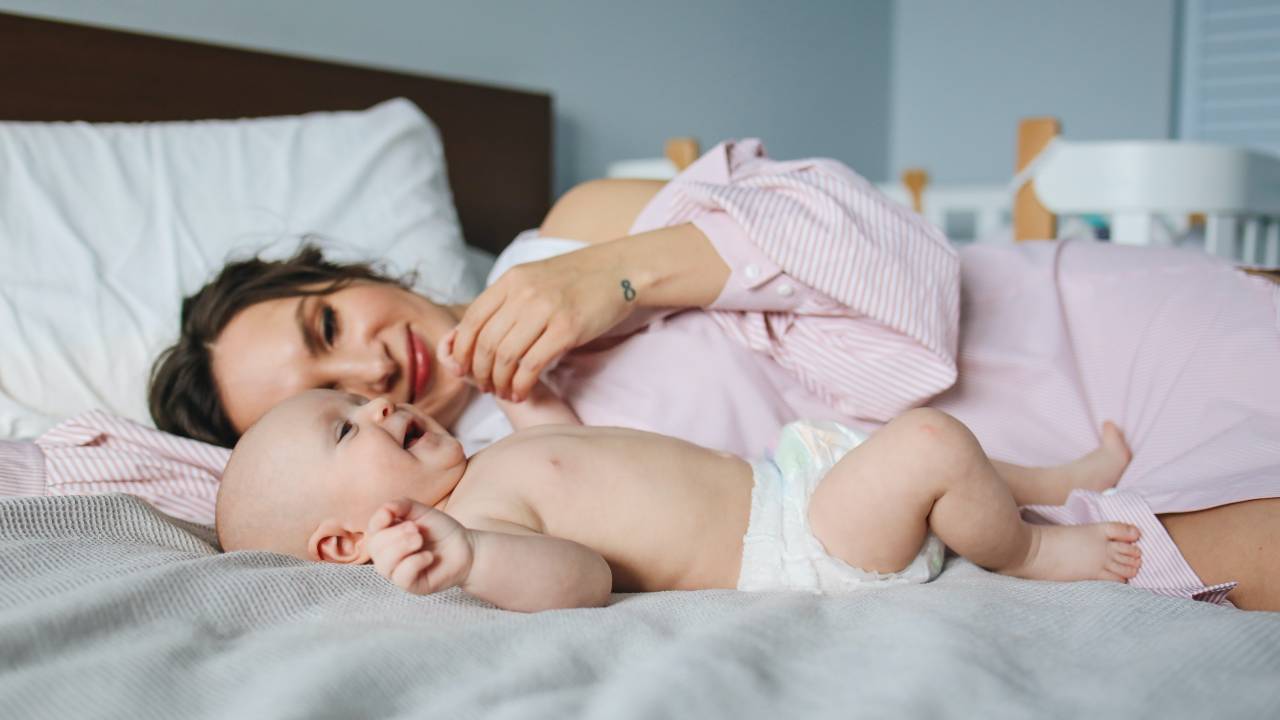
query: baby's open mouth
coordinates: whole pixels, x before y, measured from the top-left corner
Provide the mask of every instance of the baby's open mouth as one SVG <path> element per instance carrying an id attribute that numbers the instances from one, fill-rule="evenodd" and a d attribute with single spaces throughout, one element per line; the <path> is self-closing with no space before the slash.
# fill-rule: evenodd
<path id="1" fill-rule="evenodd" d="M 407 427 L 403 441 L 403 448 L 407 450 L 418 440 L 425 434 L 425 430 L 421 428 L 416 421 L 410 421 Z"/>

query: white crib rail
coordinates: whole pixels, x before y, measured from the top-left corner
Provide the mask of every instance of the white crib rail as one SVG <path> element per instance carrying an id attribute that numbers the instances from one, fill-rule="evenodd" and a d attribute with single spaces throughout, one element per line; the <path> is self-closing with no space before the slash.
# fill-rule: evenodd
<path id="1" fill-rule="evenodd" d="M 973 185 L 928 185 L 922 193 L 922 215 L 956 242 L 1012 242 L 1012 237 L 1008 230 L 1010 218 L 1010 196 L 1007 186 L 977 184 Z M 901 183 L 881 183 L 876 186 L 892 199 L 908 207 L 912 206 L 910 194 Z"/>
<path id="2" fill-rule="evenodd" d="M 1059 224 L 1059 237 L 1073 235 L 1088 227 L 1077 217 L 1095 215 L 1107 218 L 1111 242 L 1139 245 L 1165 244 L 1190 232 L 1189 215 L 1204 215 L 1203 243 L 1204 251 L 1250 265 L 1280 268 L 1280 157 L 1232 146 L 1204 143 L 1161 141 L 1074 142 L 1057 138 L 1046 148 L 1029 174 L 1042 204 L 1065 220 Z M 923 215 L 956 241 L 1011 242 L 1012 234 L 1008 231 L 1014 186 L 988 185 L 928 185 L 922 192 Z M 608 167 L 606 176 L 669 179 L 676 174 L 676 166 L 665 157 L 615 162 Z M 911 207 L 910 192 L 900 183 L 881 183 L 879 189 L 898 202 Z"/>
<path id="3" fill-rule="evenodd" d="M 1189 242 L 1203 242 L 1204 251 L 1250 265 L 1273 268 L 1280 267 L 1280 157 L 1235 147 L 1214 144 L 1158 141 L 1070 142 L 1058 138 L 1051 143 L 1028 174 L 1043 205 L 1061 218 L 1096 215 L 1106 217 L 1112 242 L 1137 245 L 1166 244 L 1180 236 Z M 1012 234 L 1005 232 L 1015 187 L 988 185 L 929 185 L 922 194 L 923 214 L 950 236 L 954 236 L 953 218 L 967 214 L 973 218 L 974 239 L 981 241 L 1009 240 Z M 887 183 L 880 186 L 889 196 L 910 207 L 910 194 L 900 183 Z M 1079 233 L 1084 223 L 1061 222 L 1059 237 Z M 1205 218 L 1203 232 L 1191 228 L 1189 218 L 1194 213 Z"/>
<path id="4" fill-rule="evenodd" d="M 1207 143 L 1158 141 L 1072 142 L 1056 140 L 1033 178 L 1037 195 L 1046 208 L 1056 213 L 1101 213 L 1111 217 L 1111 241 L 1123 244 L 1151 244 L 1154 224 L 1160 216 L 1184 217 L 1195 212 L 1205 216 L 1204 248 L 1207 252 L 1253 265 L 1275 266 L 1280 259 L 1280 239 L 1275 228 L 1280 221 L 1280 157 L 1237 147 Z"/>

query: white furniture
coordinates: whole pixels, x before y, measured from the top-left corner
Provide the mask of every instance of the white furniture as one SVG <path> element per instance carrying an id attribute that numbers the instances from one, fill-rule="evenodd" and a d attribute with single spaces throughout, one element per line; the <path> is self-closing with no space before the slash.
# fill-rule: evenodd
<path id="1" fill-rule="evenodd" d="M 1112 242 L 1133 245 L 1170 244 L 1176 241 L 1202 244 L 1205 251 L 1253 266 L 1280 267 L 1280 157 L 1243 148 L 1211 143 L 1166 141 L 1121 141 L 1077 142 L 1054 138 L 1018 173 L 1010 186 L 982 185 L 925 186 L 918 202 L 923 215 L 950 232 L 956 216 L 971 215 L 975 240 L 1013 236 L 1001 231 L 1010 223 L 1013 195 L 1027 183 L 1044 211 L 1067 219 L 1094 216 L 1106 218 Z M 915 198 L 903 183 L 881 185 L 890 196 L 910 205 Z M 1060 228 L 1056 236 L 1069 234 Z"/>
<path id="2" fill-rule="evenodd" d="M 1011 194 L 1007 185 L 965 184 L 961 185 L 927 185 L 921 190 L 919 212 L 956 242 L 1012 242 L 1011 221 Z M 914 206 L 913 194 L 902 182 L 877 183 L 877 188 L 891 198 L 909 207 Z"/>
<path id="3" fill-rule="evenodd" d="M 877 185 L 888 196 L 916 209 L 956 241 L 1012 241 L 1016 233 L 1010 232 L 1014 195 L 1028 183 L 1041 207 L 1031 212 L 1049 212 L 1061 220 L 1052 236 L 1060 237 L 1092 231 L 1091 220 L 1106 221 L 1111 242 L 1132 245 L 1202 244 L 1205 251 L 1253 266 L 1280 268 L 1280 156 L 1228 145 L 1171 141 L 1111 141 L 1077 142 L 1054 137 L 1027 162 L 1009 185 L 929 185 L 923 171 L 908 171 L 914 191 L 901 181 Z M 672 159 L 669 142 L 668 157 L 619 161 L 609 165 L 605 176 L 617 178 L 671 179 L 683 165 Z M 1020 133 L 1034 123 L 1042 120 L 1026 121 Z"/>
<path id="4" fill-rule="evenodd" d="M 1153 225 L 1161 215 L 1182 216 L 1197 213 L 1205 215 L 1205 251 L 1250 264 L 1277 265 L 1280 261 L 1280 157 L 1231 146 L 1205 143 L 1164 141 L 1070 142 L 1058 140 L 1049 146 L 1032 174 L 1038 198 L 1050 210 L 1059 214 L 1104 213 L 1111 218 L 1111 240 L 1124 244 L 1149 244 L 1155 236 Z"/>

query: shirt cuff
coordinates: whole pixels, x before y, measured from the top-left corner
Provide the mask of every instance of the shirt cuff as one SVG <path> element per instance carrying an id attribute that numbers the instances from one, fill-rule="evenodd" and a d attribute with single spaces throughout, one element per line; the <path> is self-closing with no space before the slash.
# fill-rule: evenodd
<path id="1" fill-rule="evenodd" d="M 706 309 L 742 311 L 791 311 L 798 307 L 807 289 L 786 275 L 783 269 L 753 243 L 739 225 L 724 212 L 716 211 L 695 218 L 690 222 L 703 233 L 732 272 L 718 298 Z"/>
<path id="2" fill-rule="evenodd" d="M 1235 607 L 1226 597 L 1238 584 L 1233 581 L 1206 586 L 1186 560 L 1146 501 L 1138 493 L 1112 488 L 1101 492 L 1077 489 L 1071 492 L 1065 504 L 1060 506 L 1030 505 L 1022 507 L 1024 517 L 1033 521 L 1038 520 L 1061 525 L 1075 525 L 1111 521 L 1132 524 L 1140 529 L 1141 537 L 1137 544 L 1142 552 L 1142 564 L 1136 576 L 1129 580 L 1128 584 L 1157 594 Z"/>
<path id="3" fill-rule="evenodd" d="M 47 494 L 46 476 L 43 453 L 34 443 L 30 442 L 0 440 L 0 496 L 42 496 Z"/>

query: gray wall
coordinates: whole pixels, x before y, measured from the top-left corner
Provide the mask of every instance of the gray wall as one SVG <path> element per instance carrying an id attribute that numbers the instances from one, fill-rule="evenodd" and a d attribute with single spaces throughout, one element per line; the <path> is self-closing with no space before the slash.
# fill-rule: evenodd
<path id="1" fill-rule="evenodd" d="M 787 3 L 773 0 L 397 0 L 111 0 L 0 0 L 1 10 L 400 69 L 552 92 L 556 110 L 556 190 L 561 191 L 581 180 L 600 176 L 612 159 L 659 156 L 664 138 L 689 133 L 708 146 L 721 138 L 754 135 L 764 138 L 772 156 L 786 158 L 816 155 L 834 156 L 875 179 L 888 171 L 890 0 L 808 0 Z"/>
<path id="2" fill-rule="evenodd" d="M 1056 115 L 1062 120 L 1065 136 L 1078 139 L 1169 138 L 1174 110 L 1176 0 L 894 0 L 890 169 L 894 176 L 905 167 L 922 166 L 938 182 L 1002 182 L 1012 175 L 1017 120 L 1026 115 Z"/>

